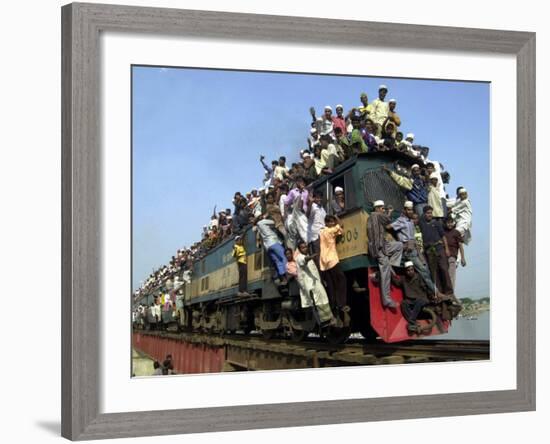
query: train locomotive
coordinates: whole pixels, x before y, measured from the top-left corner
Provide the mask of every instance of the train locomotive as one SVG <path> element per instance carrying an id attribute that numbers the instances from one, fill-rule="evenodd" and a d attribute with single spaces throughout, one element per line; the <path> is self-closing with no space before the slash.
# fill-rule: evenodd
<path id="1" fill-rule="evenodd" d="M 398 217 L 406 199 L 402 190 L 384 170 L 385 168 L 403 173 L 414 163 L 423 163 L 395 150 L 360 154 L 340 164 L 331 175 L 324 176 L 311 184 L 310 188 L 323 193 L 323 203 L 328 214 L 335 186 L 344 188 L 346 208 L 339 216 L 345 230 L 337 243 L 340 265 L 347 278 L 347 299 L 350 310 L 336 313 L 337 323 L 322 328 L 314 308 L 301 308 L 299 286 L 292 280 L 283 288 L 277 286 L 273 279 L 273 271 L 266 253 L 256 240 L 256 233 L 249 226 L 242 235 L 248 258 L 248 296 L 238 296 L 238 273 L 236 261 L 232 256 L 234 238 L 230 237 L 205 254 L 203 258 L 194 262 L 190 278 L 177 289 L 171 290 L 176 298 L 176 309 L 155 317 L 147 309 L 138 323 L 142 328 L 149 328 L 153 325 L 219 334 L 260 332 L 265 338 L 288 337 L 300 342 L 312 332 L 332 343 L 341 343 L 354 333 L 359 333 L 368 341 L 397 342 L 420 337 L 447 333 L 453 319 L 437 304 L 426 307 L 417 321 L 417 331 L 411 332 L 404 314 L 399 310 L 387 310 L 382 305 L 377 274 L 378 264 L 368 256 L 367 221 L 375 200 L 382 199 L 395 209 L 392 218 Z M 158 288 L 133 303 L 150 307 L 154 294 L 166 289 Z M 396 285 L 391 286 L 392 299 L 399 303 L 403 300 L 402 290 Z"/>

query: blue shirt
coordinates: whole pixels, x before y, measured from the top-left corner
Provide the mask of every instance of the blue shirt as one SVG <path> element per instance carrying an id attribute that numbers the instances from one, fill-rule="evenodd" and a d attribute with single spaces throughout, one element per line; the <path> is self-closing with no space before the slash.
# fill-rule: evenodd
<path id="1" fill-rule="evenodd" d="M 396 231 L 398 238 L 401 242 L 411 241 L 415 241 L 415 226 L 413 221 L 406 216 L 402 215 L 391 224 L 392 228 Z"/>
<path id="2" fill-rule="evenodd" d="M 407 198 L 415 204 L 422 204 L 427 203 L 428 199 L 428 191 L 425 183 L 421 176 L 413 176 L 412 179 L 413 185 L 411 190 L 407 192 Z"/>

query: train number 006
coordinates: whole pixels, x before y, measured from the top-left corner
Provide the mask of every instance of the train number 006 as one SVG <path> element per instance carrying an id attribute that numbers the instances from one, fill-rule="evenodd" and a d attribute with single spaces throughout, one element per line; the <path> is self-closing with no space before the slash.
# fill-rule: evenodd
<path id="1" fill-rule="evenodd" d="M 345 231 L 342 236 L 341 234 L 339 241 L 338 242 L 342 244 L 347 242 L 351 242 L 353 240 L 357 240 L 359 236 L 359 234 L 357 228 L 352 229 L 354 230 L 345 230 Z"/>

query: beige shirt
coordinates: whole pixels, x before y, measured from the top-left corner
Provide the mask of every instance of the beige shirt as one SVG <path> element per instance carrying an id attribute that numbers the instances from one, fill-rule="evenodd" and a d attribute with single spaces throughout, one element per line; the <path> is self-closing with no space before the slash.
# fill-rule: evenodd
<path id="1" fill-rule="evenodd" d="M 381 125 L 384 121 L 388 115 L 389 109 L 389 102 L 384 102 L 377 98 L 371 103 L 372 107 L 372 111 L 370 116 L 374 123 Z"/>
<path id="2" fill-rule="evenodd" d="M 436 187 L 429 185 L 428 201 L 428 205 L 433 208 L 433 218 L 440 218 L 444 216 L 443 208 L 441 199 L 438 187 Z"/>

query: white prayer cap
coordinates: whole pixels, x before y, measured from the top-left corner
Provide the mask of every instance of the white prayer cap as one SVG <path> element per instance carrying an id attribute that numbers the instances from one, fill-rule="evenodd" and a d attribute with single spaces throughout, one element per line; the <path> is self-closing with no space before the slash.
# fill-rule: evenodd
<path id="1" fill-rule="evenodd" d="M 317 128 L 311 128 L 310 133 L 312 134 L 317 132 Z"/>
<path id="2" fill-rule="evenodd" d="M 404 205 L 404 208 L 413 208 L 414 205 L 412 201 L 406 201 Z"/>
<path id="3" fill-rule="evenodd" d="M 386 86 L 387 85 L 381 84 L 378 89 L 381 90 L 383 89 L 388 90 L 388 87 Z"/>
<path id="4" fill-rule="evenodd" d="M 412 261 L 408 261 L 406 262 L 405 262 L 404 266 L 405 268 L 414 267 L 414 265 Z"/>
<path id="5" fill-rule="evenodd" d="M 429 179 L 439 179 L 439 177 L 437 173 L 435 172 L 434 172 L 430 174 Z"/>
<path id="6" fill-rule="evenodd" d="M 310 158 L 312 157 L 310 153 L 304 153 L 303 156 L 305 158 Z"/>
<path id="7" fill-rule="evenodd" d="M 406 135 L 406 139 L 410 138 L 414 139 L 415 136 L 414 133 L 409 133 Z"/>
<path id="8" fill-rule="evenodd" d="M 328 110 L 332 111 L 332 107 L 328 105 L 327 104 L 324 108 L 325 111 Z"/>
<path id="9" fill-rule="evenodd" d="M 339 104 L 337 106 L 336 104 L 336 109 L 341 108 L 339 109 L 344 109 L 343 105 Z"/>
<path id="10" fill-rule="evenodd" d="M 465 193 L 468 191 L 464 188 L 462 187 L 458 189 L 458 194 Z"/>
<path id="11" fill-rule="evenodd" d="M 411 168 L 412 171 L 414 169 L 417 168 L 419 169 L 420 168 L 418 164 L 413 164 Z"/>
<path id="12" fill-rule="evenodd" d="M 376 207 L 384 206 L 385 204 L 383 200 L 378 200 L 374 202 L 373 206 Z"/>
<path id="13" fill-rule="evenodd" d="M 389 103 L 396 103 L 396 100 L 395 99 L 391 99 L 390 98 Z"/>
<path id="14" fill-rule="evenodd" d="M 334 188 L 334 192 L 336 193 L 345 191 L 342 189 L 344 188 L 342 188 L 338 186 Z"/>

